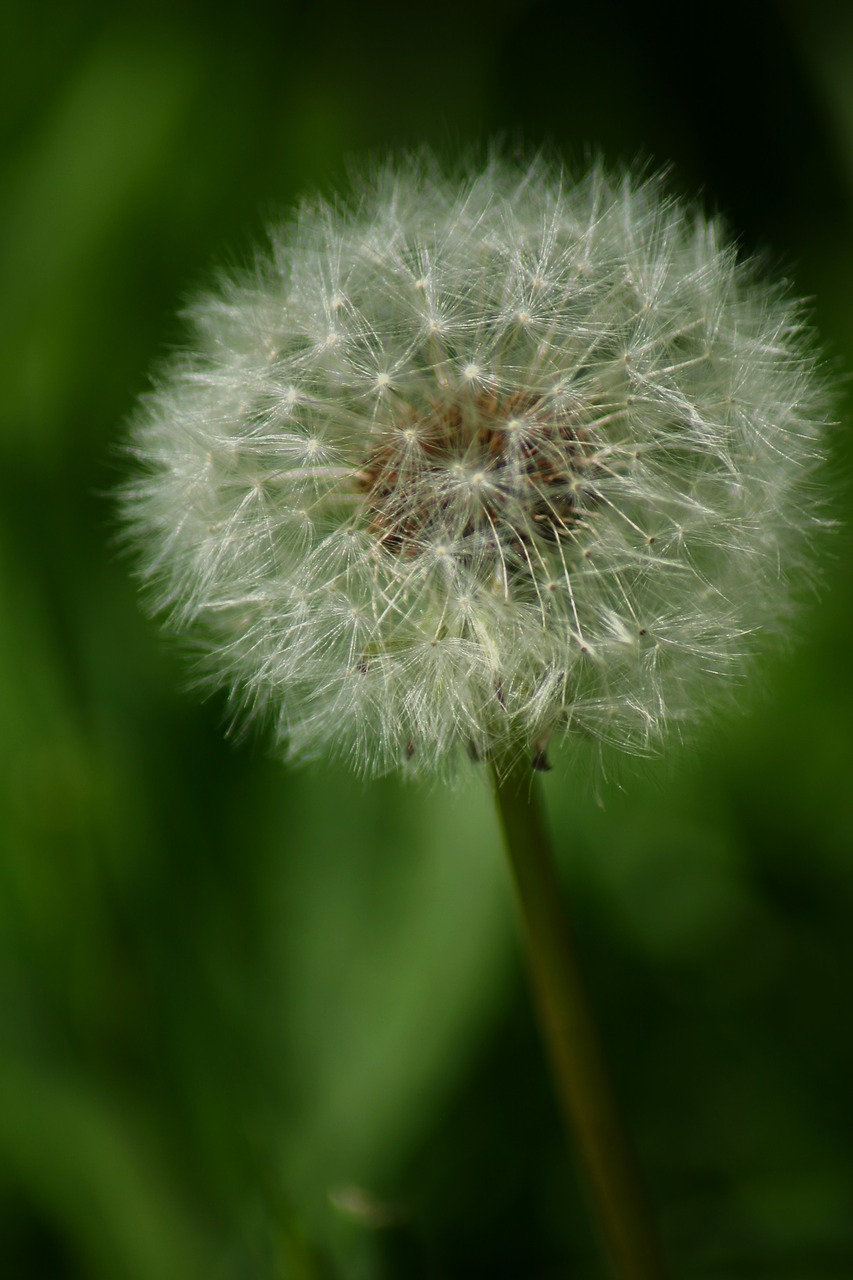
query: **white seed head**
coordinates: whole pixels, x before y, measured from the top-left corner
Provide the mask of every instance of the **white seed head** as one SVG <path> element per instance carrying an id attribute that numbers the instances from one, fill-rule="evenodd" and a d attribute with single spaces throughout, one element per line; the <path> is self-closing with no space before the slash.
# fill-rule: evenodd
<path id="1" fill-rule="evenodd" d="M 740 261 L 717 227 L 665 195 L 660 181 L 610 174 L 598 165 L 576 182 L 538 160 L 524 169 L 496 160 L 460 184 L 423 159 L 385 169 L 364 185 L 352 207 L 305 206 L 251 273 L 225 280 L 192 308 L 192 350 L 168 366 L 134 423 L 138 473 L 123 497 L 155 608 L 203 642 L 208 672 L 249 715 L 266 715 L 291 756 L 344 753 L 364 772 L 442 769 L 462 748 L 477 759 L 525 750 L 538 759 L 551 734 L 591 735 L 640 752 L 704 710 L 714 686 L 731 685 L 759 635 L 789 613 L 791 582 L 806 569 L 807 530 L 817 523 L 810 478 L 821 459 L 827 397 L 795 302 Z"/>

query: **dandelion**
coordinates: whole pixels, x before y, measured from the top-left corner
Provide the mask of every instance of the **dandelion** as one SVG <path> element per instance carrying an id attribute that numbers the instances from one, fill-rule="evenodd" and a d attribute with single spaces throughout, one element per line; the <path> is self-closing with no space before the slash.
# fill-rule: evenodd
<path id="1" fill-rule="evenodd" d="M 133 439 L 141 473 L 125 493 L 126 512 L 141 545 L 153 604 L 206 651 L 207 672 L 249 716 L 268 717 L 291 757 L 344 754 L 364 773 L 442 768 L 462 749 L 477 759 L 524 751 L 540 760 L 551 736 L 594 736 L 635 752 L 650 749 L 707 705 L 706 692 L 738 675 L 755 639 L 785 616 L 814 513 L 807 480 L 820 456 L 826 396 L 804 338 L 800 307 L 736 256 L 717 226 L 665 195 L 660 180 L 609 174 L 599 165 L 576 183 L 538 160 L 524 169 L 494 159 L 484 171 L 455 184 L 422 159 L 380 171 L 347 207 L 307 203 L 251 271 L 227 279 L 191 308 L 192 349 L 172 362 L 138 415 Z"/>
<path id="2" fill-rule="evenodd" d="M 809 534 L 819 523 L 811 479 L 822 458 L 827 396 L 798 303 L 738 255 L 717 224 L 666 194 L 662 181 L 594 167 L 577 181 L 540 159 L 522 167 L 496 158 L 458 182 L 424 156 L 378 170 L 347 204 L 306 203 L 251 269 L 226 278 L 191 308 L 192 346 L 165 368 L 132 429 L 137 471 L 123 502 L 154 608 L 201 647 L 207 679 L 228 689 L 236 713 L 268 720 L 291 758 L 341 754 L 363 773 L 448 771 L 461 754 L 489 761 L 524 909 L 537 994 L 559 1084 L 619 1276 L 656 1280 L 662 1271 L 560 919 L 541 818 L 522 796 L 553 739 L 589 738 L 644 753 L 697 718 L 741 674 L 758 641 L 790 614 L 794 586 L 807 574 Z"/>

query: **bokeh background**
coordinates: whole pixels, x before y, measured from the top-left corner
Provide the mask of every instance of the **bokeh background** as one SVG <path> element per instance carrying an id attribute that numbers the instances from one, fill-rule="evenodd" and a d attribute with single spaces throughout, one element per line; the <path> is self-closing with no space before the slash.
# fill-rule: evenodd
<path id="1" fill-rule="evenodd" d="M 352 162 L 426 141 L 445 154 L 501 133 L 508 149 L 546 144 L 577 165 L 589 152 L 672 165 L 670 183 L 723 212 L 747 251 L 761 250 L 812 302 L 830 364 L 853 371 L 853 10 L 826 2 L 583 6 L 552 0 L 434 0 L 426 6 L 152 0 L 143 7 L 54 2 L 3 6 L 0 61 L 0 1269 L 11 1280 L 600 1280 L 602 1274 L 529 1012 L 509 889 L 484 780 L 475 772 L 455 791 L 356 781 L 337 768 L 284 769 L 262 741 L 227 740 L 223 704 L 188 693 L 185 658 L 142 616 L 128 562 L 118 553 L 111 493 L 125 474 L 121 427 L 161 352 L 182 338 L 176 312 L 215 263 L 245 260 L 268 220 L 308 189 L 336 190 Z M 827 541 L 822 592 L 805 610 L 796 646 L 763 662 L 743 694 L 745 715 L 718 720 L 687 750 L 598 780 L 560 759 L 546 783 L 565 884 L 614 1071 L 660 1213 L 677 1279 L 848 1280 L 853 1273 L 853 645 L 850 395 L 843 381 L 829 477 L 841 530 Z"/>

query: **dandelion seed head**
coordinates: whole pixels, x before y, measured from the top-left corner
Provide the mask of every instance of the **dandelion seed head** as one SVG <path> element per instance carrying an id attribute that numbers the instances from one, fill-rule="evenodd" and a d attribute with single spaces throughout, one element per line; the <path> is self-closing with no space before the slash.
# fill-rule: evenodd
<path id="1" fill-rule="evenodd" d="M 385 168 L 364 185 L 351 206 L 306 205 L 292 224 L 279 228 L 252 272 L 224 280 L 191 310 L 192 345 L 164 370 L 132 427 L 137 472 L 122 498 L 154 609 L 204 645 L 208 678 L 227 687 L 236 709 L 267 718 L 291 757 L 344 754 L 363 772 L 443 770 L 465 754 L 478 760 L 523 750 L 541 763 L 550 737 L 593 737 L 633 752 L 649 751 L 693 720 L 742 673 L 760 637 L 790 614 L 793 585 L 809 571 L 809 532 L 820 524 L 811 477 L 822 460 L 828 397 L 797 302 L 738 257 L 718 226 L 666 195 L 661 179 L 609 173 L 598 164 L 576 182 L 538 159 L 525 169 L 497 159 L 459 182 L 422 158 Z"/>

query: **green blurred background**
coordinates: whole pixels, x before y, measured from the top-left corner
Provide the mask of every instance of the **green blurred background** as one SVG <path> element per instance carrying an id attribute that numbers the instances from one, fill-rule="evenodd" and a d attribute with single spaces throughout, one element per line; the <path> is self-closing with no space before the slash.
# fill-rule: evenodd
<path id="1" fill-rule="evenodd" d="M 512 901 L 483 779 L 475 774 L 456 792 L 356 781 L 337 769 L 285 770 L 263 742 L 226 740 L 223 704 L 187 693 L 187 662 L 141 614 L 127 563 L 116 550 L 111 492 L 123 477 L 122 426 L 154 360 L 182 336 L 175 312 L 216 262 L 244 260 L 268 220 L 306 190 L 340 186 L 352 161 L 426 141 L 445 154 L 501 132 L 508 147 L 546 142 L 576 164 L 589 152 L 673 164 L 671 183 L 723 212 L 748 250 L 761 248 L 813 303 L 831 363 L 853 371 L 853 16 L 828 2 L 578 7 L 552 0 L 438 1 L 405 15 L 392 5 L 247 3 L 230 7 L 175 0 L 115 13 L 113 4 L 59 5 L 7 6 L 0 21 L 0 1151 L 0 1270 L 14 1280 L 540 1280 L 602 1277 L 543 1065 L 517 953 Z M 561 759 L 547 781 L 549 804 L 590 985 L 679 1278 L 846 1280 L 853 1274 L 853 791 L 850 533 L 828 540 L 821 596 L 806 608 L 796 649 L 762 663 L 742 717 L 718 720 L 692 748 L 599 784 Z M 851 509 L 851 434 L 836 432 L 831 469 L 839 520 Z"/>

